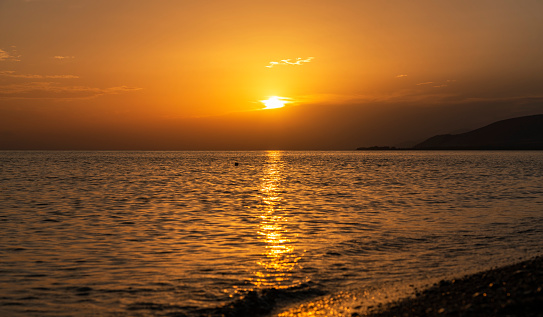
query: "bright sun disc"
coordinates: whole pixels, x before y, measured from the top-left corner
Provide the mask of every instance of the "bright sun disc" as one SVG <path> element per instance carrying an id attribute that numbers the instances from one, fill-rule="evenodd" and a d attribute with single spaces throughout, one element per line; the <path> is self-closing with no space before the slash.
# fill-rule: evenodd
<path id="1" fill-rule="evenodd" d="M 260 101 L 266 106 L 264 109 L 272 109 L 281 108 L 285 106 L 286 101 L 282 100 L 282 98 L 276 96 L 272 96 L 265 100 Z"/>

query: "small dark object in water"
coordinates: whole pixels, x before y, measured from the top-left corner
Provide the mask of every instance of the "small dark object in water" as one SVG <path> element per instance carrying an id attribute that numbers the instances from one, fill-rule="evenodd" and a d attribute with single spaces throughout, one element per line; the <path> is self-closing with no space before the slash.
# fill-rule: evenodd
<path id="1" fill-rule="evenodd" d="M 236 161 L 234 165 L 237 166 L 240 164 L 237 162 Z"/>

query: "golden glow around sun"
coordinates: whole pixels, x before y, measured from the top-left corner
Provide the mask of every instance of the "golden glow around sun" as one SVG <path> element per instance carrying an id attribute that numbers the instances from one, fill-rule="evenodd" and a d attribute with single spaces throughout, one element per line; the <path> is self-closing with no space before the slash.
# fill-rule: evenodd
<path id="1" fill-rule="evenodd" d="M 272 109 L 281 108 L 285 106 L 286 105 L 284 104 L 288 102 L 284 100 L 285 98 L 280 97 L 276 96 L 272 96 L 265 100 L 261 100 L 261 101 L 265 106 L 264 110 L 265 109 Z"/>

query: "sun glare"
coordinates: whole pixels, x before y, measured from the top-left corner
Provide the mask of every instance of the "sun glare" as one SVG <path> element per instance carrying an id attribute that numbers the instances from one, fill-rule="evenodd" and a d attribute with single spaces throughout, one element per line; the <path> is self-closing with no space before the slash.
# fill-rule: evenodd
<path id="1" fill-rule="evenodd" d="M 285 106 L 285 103 L 288 101 L 283 100 L 284 98 L 276 96 L 272 96 L 265 100 L 261 100 L 261 101 L 265 106 L 264 110 L 265 109 L 272 109 L 281 108 Z"/>

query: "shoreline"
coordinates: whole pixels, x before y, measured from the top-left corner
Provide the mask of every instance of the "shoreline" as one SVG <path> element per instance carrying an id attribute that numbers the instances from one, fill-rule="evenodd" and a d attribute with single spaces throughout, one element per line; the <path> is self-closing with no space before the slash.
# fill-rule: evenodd
<path id="1" fill-rule="evenodd" d="M 543 301 L 543 256 L 537 256 L 531 259 L 514 264 L 492 269 L 450 280 L 443 280 L 410 297 L 372 308 L 365 314 L 354 313 L 350 316 L 386 317 L 393 316 L 543 316 L 541 308 Z"/>
<path id="2" fill-rule="evenodd" d="M 338 293 L 331 293 L 311 299 L 276 308 L 271 314 L 263 314 L 259 316 L 290 317 L 324 316 L 345 317 L 439 316 L 543 316 L 543 311 L 540 307 L 543 302 L 543 254 L 535 257 L 520 259 L 512 264 L 506 264 L 487 269 L 462 273 L 427 282 L 392 284 L 366 288 L 345 290 Z"/>

